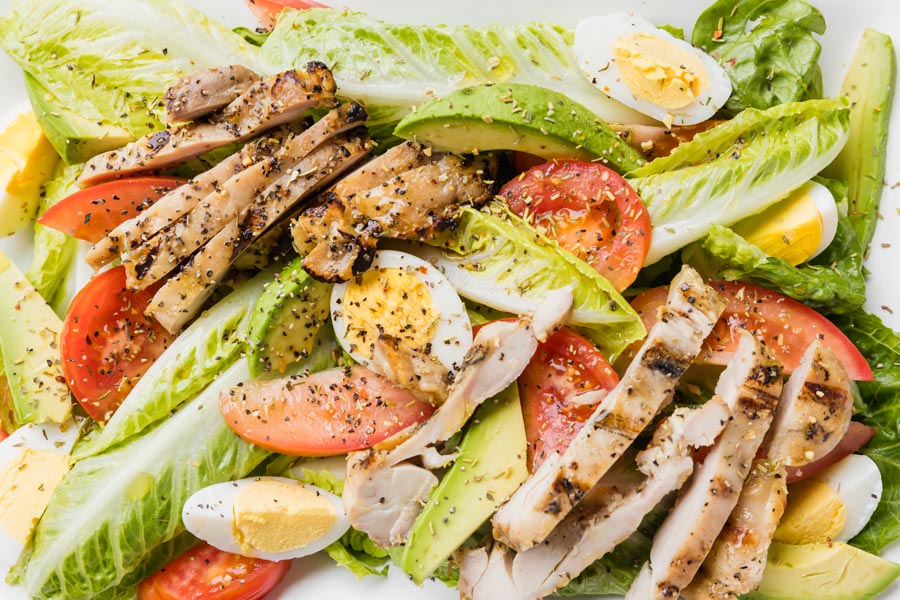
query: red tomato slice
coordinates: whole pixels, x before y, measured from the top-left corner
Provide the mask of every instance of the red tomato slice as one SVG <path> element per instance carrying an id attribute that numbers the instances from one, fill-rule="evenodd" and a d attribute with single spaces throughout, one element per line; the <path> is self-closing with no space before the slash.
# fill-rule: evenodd
<path id="1" fill-rule="evenodd" d="M 90 416 L 98 421 L 106 421 L 119 405 L 134 385 L 174 338 L 154 321 L 150 320 L 143 314 L 156 291 L 156 285 L 134 294 L 127 290 L 124 267 L 119 266 L 94 277 L 74 298 L 64 321 L 61 336 L 62 370 L 68 384 L 76 398 Z"/>
<path id="2" fill-rule="evenodd" d="M 0 413 L 3 413 L 0 417 L 0 442 L 10 435 L 15 419 L 12 395 L 7 378 L 5 374 L 0 374 Z M 8 426 L 11 431 L 6 431 Z"/>
<path id="3" fill-rule="evenodd" d="M 285 8 L 303 9 L 312 8 L 327 8 L 328 6 L 313 0 L 246 0 L 249 8 L 254 15 L 267 30 L 271 31 L 275 26 L 278 13 Z"/>
<path id="4" fill-rule="evenodd" d="M 221 410 L 228 425 L 242 438 L 258 446 L 281 453 L 300 456 L 330 456 L 368 448 L 412 425 L 426 420 L 436 409 L 430 404 L 418 399 L 409 392 L 365 367 L 355 365 L 315 373 L 308 376 L 245 384 L 220 395 Z"/>
<path id="5" fill-rule="evenodd" d="M 203 543 L 189 550 L 140 583 L 137 588 L 137 600 L 259 600 L 275 587 L 290 569 L 291 561 L 275 562 L 228 553 Z"/>
<path id="6" fill-rule="evenodd" d="M 600 389 L 611 390 L 618 382 L 618 376 L 601 352 L 588 340 L 571 330 L 562 328 L 540 346 L 517 382 L 523 410 L 528 448 L 528 461 L 533 471 L 553 452 L 564 452 L 572 440 L 597 406 L 578 404 L 571 400 L 573 395 L 589 390 Z"/>
<path id="7" fill-rule="evenodd" d="M 650 217 L 636 193 L 616 172 L 600 164 L 575 161 L 554 161 L 532 168 L 506 184 L 500 193 L 507 201 L 513 213 L 533 219 L 536 227 L 558 242 L 564 248 L 588 262 L 620 291 L 626 288 L 634 281 L 648 253 L 651 236 Z"/>
<path id="8" fill-rule="evenodd" d="M 710 282 L 712 286 L 728 298 L 729 303 L 704 345 L 704 350 L 695 362 L 703 364 L 725 365 L 738 345 L 738 329 L 747 329 L 759 338 L 783 364 L 786 371 L 791 372 L 798 364 L 804 352 L 814 340 L 818 339 L 839 357 L 851 378 L 855 380 L 873 380 L 872 370 L 866 360 L 853 344 L 837 327 L 816 311 L 797 301 L 772 290 L 738 282 Z M 665 303 L 667 292 L 665 286 L 643 292 L 632 301 L 632 306 L 640 315 L 648 330 L 657 320 L 657 309 Z"/>
<path id="9" fill-rule="evenodd" d="M 76 238 L 96 243 L 121 223 L 133 217 L 167 192 L 185 183 L 185 180 L 168 177 L 142 177 L 113 181 L 81 190 L 65 198 L 46 211 L 37 221 L 42 224 L 61 231 Z"/>
<path id="10" fill-rule="evenodd" d="M 828 467 L 863 447 L 876 433 L 876 429 L 858 422 L 852 421 L 847 433 L 835 447 L 829 453 L 817 460 L 802 467 L 788 467 L 787 483 L 792 483 L 809 477 Z"/>

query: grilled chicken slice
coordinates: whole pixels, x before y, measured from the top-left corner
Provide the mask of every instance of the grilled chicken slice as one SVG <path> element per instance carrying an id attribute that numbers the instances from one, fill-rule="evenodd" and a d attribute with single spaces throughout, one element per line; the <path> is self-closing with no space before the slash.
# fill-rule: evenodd
<path id="1" fill-rule="evenodd" d="M 450 371 L 432 356 L 406 348 L 397 339 L 387 335 L 380 335 L 373 343 L 373 352 L 370 368 L 418 397 L 436 406 L 443 404 L 447 397 L 450 378 Z"/>
<path id="2" fill-rule="evenodd" d="M 126 282 L 130 289 L 144 289 L 169 274 L 181 263 L 218 233 L 270 185 L 282 178 L 291 168 L 323 143 L 337 135 L 362 124 L 367 118 L 367 112 L 360 104 L 353 102 L 332 110 L 303 132 L 286 138 L 276 151 L 242 170 L 218 186 L 216 190 L 200 200 L 191 210 L 164 228 L 133 251 L 123 254 L 123 263 L 126 268 Z"/>
<path id="3" fill-rule="evenodd" d="M 762 447 L 769 458 L 756 460 L 736 506 L 695 579 L 682 595 L 691 599 L 731 599 L 756 589 L 761 581 L 769 547 L 786 505 L 787 495 L 787 466 L 803 466 L 828 453 L 846 433 L 852 416 L 852 394 L 849 378 L 843 366 L 833 353 L 816 341 L 807 350 L 783 389 L 775 417 Z"/>
<path id="4" fill-rule="evenodd" d="M 215 148 L 247 140 L 269 129 L 295 120 L 311 107 L 336 105 L 334 78 L 323 63 L 311 62 L 303 69 L 290 70 L 254 84 L 250 89 L 212 116 L 211 122 L 195 122 L 149 134 L 122 148 L 98 155 L 88 160 L 78 182 L 84 187 L 108 180 L 140 172 L 157 170 L 185 162 Z"/>
<path id="5" fill-rule="evenodd" d="M 215 67 L 199 71 L 183 77 L 167 89 L 164 97 L 166 112 L 166 122 L 173 123 L 191 121 L 206 115 L 224 107 L 249 90 L 251 86 L 260 81 L 260 75 L 240 64 L 222 67 Z"/>
<path id="6" fill-rule="evenodd" d="M 224 227 L 195 254 L 156 292 L 145 313 L 154 318 L 170 332 L 176 332 L 199 311 L 203 303 L 242 251 L 283 214 L 351 168 L 371 150 L 372 146 L 365 129 L 358 129 L 332 138 L 317 148 L 273 183 L 235 218 Z"/>
<path id="7" fill-rule="evenodd" d="M 649 562 L 645 564 L 626 597 L 632 600 L 675 599 L 694 577 L 737 503 L 744 482 L 774 416 L 782 386 L 781 366 L 752 334 L 743 331 L 733 360 L 748 365 L 746 369 L 732 371 L 733 376 L 720 378 L 715 393 L 723 397 L 732 409 L 732 417 L 700 467 L 696 469 L 666 519 L 655 534 Z"/>
<path id="8" fill-rule="evenodd" d="M 568 288 L 548 293 L 542 306 L 533 316 L 523 316 L 515 322 L 499 321 L 486 325 L 479 331 L 444 404 L 424 423 L 401 433 L 373 449 L 349 454 L 342 500 L 351 523 L 355 528 L 365 532 L 378 544 L 384 546 L 397 545 L 405 539 L 432 487 L 437 484 L 437 478 L 429 471 L 447 463 L 453 456 L 441 455 L 435 446 L 448 439 L 461 429 L 480 403 L 500 392 L 515 381 L 527 365 L 539 342 L 545 339 L 567 319 L 571 308 L 572 292 Z M 423 467 L 412 463 L 410 459 L 419 459 Z"/>
<path id="9" fill-rule="evenodd" d="M 196 206 L 202 199 L 219 190 L 220 186 L 249 166 L 272 157 L 287 137 L 301 132 L 306 126 L 301 120 L 278 127 L 265 136 L 255 139 L 210 169 L 194 177 L 190 182 L 171 191 L 134 217 L 118 225 L 88 251 L 85 258 L 89 265 L 96 270 L 118 258 L 124 253 L 135 250 L 149 240 L 161 230 L 177 221 Z"/>
<path id="10" fill-rule="evenodd" d="M 416 147 L 405 143 L 393 158 L 373 167 L 368 166 L 351 181 L 340 186 L 332 193 L 325 196 L 325 203 L 310 209 L 297 220 L 293 231 L 295 246 L 300 253 L 307 253 L 303 265 L 311 274 L 324 281 L 345 281 L 366 269 L 371 263 L 378 237 L 420 240 L 429 240 L 435 232 L 454 227 L 460 204 L 478 205 L 493 197 L 498 163 L 494 156 L 463 158 L 456 155 L 419 152 Z M 361 190 L 362 186 L 379 179 L 379 172 L 390 176 L 368 189 Z M 403 171 L 409 164 L 423 163 Z"/>
<path id="11" fill-rule="evenodd" d="M 635 532 L 645 516 L 670 493 L 680 487 L 689 478 L 694 466 L 692 455 L 693 449 L 712 444 L 727 422 L 730 412 L 725 400 L 717 396 L 699 408 L 679 408 L 659 425 L 649 446 L 637 456 L 639 468 L 649 476 L 640 485 L 608 499 L 601 507 L 589 506 L 587 501 L 578 505 L 543 543 L 517 554 L 497 543 L 490 554 L 503 551 L 513 556 L 501 562 L 493 557 L 486 562 L 473 550 L 471 560 L 465 552 L 460 559 L 460 587 L 474 600 L 488 600 L 496 598 L 529 600 L 546 596 L 561 588 L 585 569 Z M 498 587 L 504 579 L 501 573 L 479 573 L 476 565 L 466 566 L 468 559 L 490 567 L 508 566 L 505 585 Z M 466 581 L 467 576 L 476 578 Z"/>
<path id="12" fill-rule="evenodd" d="M 691 269 L 686 266 L 672 282 L 666 306 L 662 310 L 659 321 L 652 327 L 645 342 L 615 388 L 606 395 L 563 455 L 551 454 L 493 518 L 493 534 L 496 539 L 519 551 L 525 550 L 544 540 L 632 443 L 659 410 L 671 400 L 678 380 L 700 351 L 703 343 L 727 303 Z"/>

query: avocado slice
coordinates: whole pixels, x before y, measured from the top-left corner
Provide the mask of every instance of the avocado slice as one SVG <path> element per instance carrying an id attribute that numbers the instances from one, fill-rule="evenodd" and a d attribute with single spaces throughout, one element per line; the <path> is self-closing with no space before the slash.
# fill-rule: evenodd
<path id="1" fill-rule="evenodd" d="M 50 422 L 61 423 L 70 417 L 72 406 L 71 397 L 62 372 L 59 347 L 59 338 L 62 327 L 61 320 L 4 252 L 0 251 L 0 310 L 0 353 L 9 384 L 17 424 Z"/>
<path id="2" fill-rule="evenodd" d="M 875 597 L 891 585 L 900 574 L 900 565 L 891 562 L 844 543 L 796 545 L 781 544 L 776 542 L 771 545 L 763 578 L 758 590 L 743 597 L 754 600 L 867 600 Z"/>
<path id="3" fill-rule="evenodd" d="M 511 150 L 524 152 L 547 158 L 571 158 L 600 161 L 621 173 L 635 169 L 645 162 L 638 152 L 620 138 L 606 123 L 583 106 L 555 91 L 530 85 L 505 83 L 471 86 L 424 104 L 402 119 L 393 133 L 401 138 L 416 139 L 437 149 L 460 153 L 473 153 L 490 150 Z"/>
<path id="4" fill-rule="evenodd" d="M 851 99 L 849 139 L 840 153 L 822 174 L 827 177 L 848 182 L 849 218 L 860 240 L 862 249 L 868 247 L 875 230 L 885 174 L 891 109 L 896 82 L 897 64 L 891 37 L 867 27 L 862 36 L 841 87 L 841 95 Z"/>
<path id="5" fill-rule="evenodd" d="M 83 162 L 97 154 L 124 146 L 134 139 L 129 132 L 117 126 L 90 121 L 58 103 L 51 93 L 32 76 L 25 72 L 25 87 L 34 112 L 49 142 L 67 164 L 74 164 Z"/>
<path id="6" fill-rule="evenodd" d="M 475 412 L 459 447 L 459 456 L 432 492 L 424 508 L 413 526 L 398 565 L 419 584 L 429 576 L 497 510 L 527 478 L 525 429 L 517 388 L 512 385 L 492 399 L 487 401 Z"/>
<path id="7" fill-rule="evenodd" d="M 308 356 L 321 326 L 329 320 L 331 285 L 314 279 L 302 268 L 302 256 L 293 261 L 270 283 L 257 301 L 250 322 L 247 340 L 250 371 L 255 377 L 265 371 L 278 371 L 283 373 L 289 365 Z"/>

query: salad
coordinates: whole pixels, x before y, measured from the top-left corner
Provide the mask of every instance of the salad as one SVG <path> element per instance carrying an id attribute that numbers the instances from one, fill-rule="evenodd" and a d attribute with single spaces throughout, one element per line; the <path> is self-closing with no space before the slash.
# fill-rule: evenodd
<path id="1" fill-rule="evenodd" d="M 512 598 L 610 594 L 644 597 L 868 598 L 887 593 L 896 578 L 897 494 L 898 319 L 890 306 L 897 289 L 886 273 L 895 232 L 887 133 L 896 67 L 890 36 L 840 23 L 841 8 L 792 0 L 652 8 L 639 15 L 574 3 L 568 15 L 490 13 L 499 7 L 429 9 L 421 17 L 372 6 L 370 14 L 305 5 L 274 18 L 281 2 L 255 0 L 248 7 L 271 31 L 260 29 L 242 4 L 197 3 L 209 16 L 170 0 L 4 2 L 0 39 L 31 105 L 0 133 L 7 185 L 2 204 L 1 302 L 0 472 L 0 569 L 9 570 L 2 596 L 16 598 L 288 598 L 303 594 Z M 434 25 L 455 18 L 472 26 Z"/>

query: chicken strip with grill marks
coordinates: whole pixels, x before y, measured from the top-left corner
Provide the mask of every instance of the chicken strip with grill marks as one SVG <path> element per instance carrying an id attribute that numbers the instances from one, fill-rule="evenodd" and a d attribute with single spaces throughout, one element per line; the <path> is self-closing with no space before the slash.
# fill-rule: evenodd
<path id="1" fill-rule="evenodd" d="M 196 253 L 190 257 L 173 277 L 169 278 L 153 297 L 145 313 L 171 332 L 178 331 L 197 313 L 214 288 L 224 277 L 230 266 L 243 251 L 282 215 L 291 210 L 301 201 L 329 184 L 363 158 L 373 147 L 364 127 L 337 136 L 325 142 L 287 171 L 223 228 Z"/>
<path id="2" fill-rule="evenodd" d="M 767 458 L 755 460 L 736 506 L 693 582 L 682 593 L 686 598 L 694 600 L 730 600 L 756 589 L 762 579 L 769 547 L 786 506 L 787 496 L 787 466 L 803 466 L 822 457 L 833 449 L 848 430 L 853 412 L 853 400 L 850 380 L 840 360 L 817 340 L 807 350 L 782 391 L 779 405 L 763 446 Z"/>
<path id="3" fill-rule="evenodd" d="M 166 113 L 166 122 L 175 123 L 195 120 L 226 106 L 248 90 L 261 79 L 257 73 L 241 65 L 208 68 L 181 78 L 166 90 L 164 98 Z"/>
<path id="4" fill-rule="evenodd" d="M 87 162 L 78 180 L 82 186 L 93 185 L 100 182 L 137 173 L 161 169 L 185 162 L 215 148 L 244 141 L 274 127 L 296 120 L 308 109 L 319 106 L 335 106 L 337 101 L 334 95 L 336 87 L 332 74 L 324 64 L 312 61 L 303 69 L 290 70 L 258 82 L 220 111 L 213 114 L 209 122 L 195 122 L 151 133 L 121 148 L 95 156 Z"/>
<path id="5" fill-rule="evenodd" d="M 529 362 L 540 341 L 544 340 L 566 321 L 571 310 L 572 292 L 566 288 L 548 293 L 542 306 L 534 315 L 522 317 L 515 322 L 498 321 L 485 325 L 478 333 L 459 373 L 442 405 L 426 422 L 402 432 L 375 448 L 349 455 L 342 501 L 351 523 L 356 528 L 367 533 L 375 542 L 383 546 L 396 545 L 404 541 L 431 489 L 439 482 L 431 471 L 454 459 L 454 455 L 441 455 L 435 446 L 457 433 L 481 403 L 514 383 Z M 413 459 L 420 461 L 422 466 L 412 463 Z"/>
<path id="6" fill-rule="evenodd" d="M 300 253 L 306 253 L 303 267 L 320 280 L 335 282 L 345 281 L 370 267 L 378 237 L 386 237 L 413 240 L 428 240 L 438 231 L 455 227 L 459 207 L 466 204 L 479 205 L 493 197 L 496 192 L 495 178 L 499 163 L 495 157 L 488 155 L 470 158 L 438 153 L 427 154 L 408 142 L 392 157 L 373 167 L 367 166 L 349 182 L 340 184 L 329 194 L 324 195 L 325 203 L 307 210 L 295 223 L 293 231 L 295 246 Z M 381 181 L 366 190 L 363 186 L 381 177 Z"/>
<path id="7" fill-rule="evenodd" d="M 303 132 L 287 138 L 271 156 L 252 164 L 223 183 L 214 191 L 198 202 L 191 210 L 164 228 L 136 249 L 123 254 L 123 263 L 126 268 L 126 284 L 133 289 L 143 289 L 169 274 L 184 260 L 211 239 L 270 185 L 282 177 L 298 162 L 323 143 L 337 135 L 364 123 L 368 115 L 360 104 L 353 102 L 334 109 Z"/>
<path id="8" fill-rule="evenodd" d="M 740 391 L 733 406 L 731 419 L 703 462 L 682 490 L 675 506 L 655 534 L 650 557 L 625 597 L 631 600 L 675 599 L 690 584 L 737 503 L 743 484 L 772 421 L 782 387 L 782 367 L 752 334 L 743 330 L 736 354 L 754 365 L 740 385 Z M 720 379 L 717 389 L 724 384 Z"/>
<path id="9" fill-rule="evenodd" d="M 493 519 L 493 534 L 496 539 L 519 551 L 523 551 L 543 541 L 633 442 L 661 408 L 671 401 L 678 379 L 700 352 L 702 343 L 726 306 L 726 301 L 710 287 L 689 267 L 685 267 L 672 282 L 665 307 L 661 308 L 660 319 L 651 329 L 645 342 L 615 388 L 606 395 L 564 453 L 550 455 L 505 505 L 498 510 Z"/>

